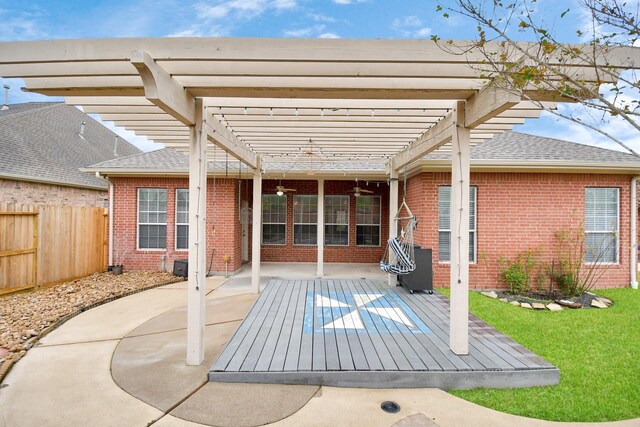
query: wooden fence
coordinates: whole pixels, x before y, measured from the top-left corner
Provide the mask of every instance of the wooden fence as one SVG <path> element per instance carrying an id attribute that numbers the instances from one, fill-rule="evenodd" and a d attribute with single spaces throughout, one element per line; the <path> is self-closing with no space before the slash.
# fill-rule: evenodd
<path id="1" fill-rule="evenodd" d="M 63 206 L 37 206 L 22 204 L 0 204 L 0 295 L 27 289 L 36 289 L 40 286 L 80 277 L 105 270 L 107 265 L 107 237 L 108 219 L 105 209 L 89 207 Z"/>

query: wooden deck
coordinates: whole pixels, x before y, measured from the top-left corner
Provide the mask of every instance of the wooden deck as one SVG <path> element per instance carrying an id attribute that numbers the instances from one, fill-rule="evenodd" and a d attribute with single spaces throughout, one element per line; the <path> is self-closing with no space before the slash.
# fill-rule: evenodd
<path id="1" fill-rule="evenodd" d="M 305 384 L 379 388 L 420 387 L 456 388 L 496 387 L 505 388 L 556 384 L 560 378 L 558 369 L 473 315 L 469 315 L 470 341 L 469 355 L 458 356 L 449 351 L 449 301 L 439 293 L 430 294 L 419 292 L 411 294 L 402 287 L 390 288 L 384 280 L 281 280 L 274 279 L 268 285 L 210 370 L 208 380 L 223 382 Z"/>

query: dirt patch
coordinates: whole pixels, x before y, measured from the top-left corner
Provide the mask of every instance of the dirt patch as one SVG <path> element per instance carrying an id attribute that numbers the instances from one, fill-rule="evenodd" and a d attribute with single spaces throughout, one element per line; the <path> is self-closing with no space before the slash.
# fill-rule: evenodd
<path id="1" fill-rule="evenodd" d="M 101 304 L 147 289 L 184 280 L 169 273 L 155 272 L 126 272 L 117 276 L 110 273 L 97 273 L 87 277 L 67 282 L 48 288 L 32 292 L 13 295 L 0 298 L 0 381 L 6 374 L 10 366 L 26 354 L 40 338 L 77 314 Z"/>

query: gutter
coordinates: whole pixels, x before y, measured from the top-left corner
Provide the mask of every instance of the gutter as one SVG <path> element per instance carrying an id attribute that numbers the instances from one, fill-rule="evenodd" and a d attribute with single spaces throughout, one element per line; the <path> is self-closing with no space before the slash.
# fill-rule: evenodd
<path id="1" fill-rule="evenodd" d="M 638 271 L 638 260 L 637 255 L 638 251 L 637 230 L 637 221 L 638 205 L 637 201 L 638 187 L 638 182 L 640 176 L 633 176 L 631 179 L 631 196 L 630 194 L 631 203 L 630 210 L 631 210 L 630 233 L 630 285 L 632 289 L 638 289 L 638 279 L 637 275 Z"/>
<path id="2" fill-rule="evenodd" d="M 21 175 L 13 174 L 5 172 L 0 172 L 0 179 L 5 179 L 9 180 L 29 182 L 67 187 L 93 190 L 106 191 L 105 187 L 95 185 L 64 182 L 48 179 L 32 177 Z"/>

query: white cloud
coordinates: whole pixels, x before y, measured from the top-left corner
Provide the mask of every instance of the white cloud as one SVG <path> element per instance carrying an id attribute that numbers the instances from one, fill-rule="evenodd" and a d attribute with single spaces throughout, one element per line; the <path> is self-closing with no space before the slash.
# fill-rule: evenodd
<path id="1" fill-rule="evenodd" d="M 225 0 L 212 5 L 207 3 L 201 2 L 194 4 L 193 7 L 195 14 L 191 19 L 192 23 L 186 28 L 179 28 L 169 34 L 169 36 L 181 37 L 196 36 L 227 36 L 231 35 L 233 29 L 243 22 L 247 22 L 260 17 L 269 12 L 278 13 L 296 8 L 298 5 L 297 0 Z"/>
<path id="2" fill-rule="evenodd" d="M 274 7 L 281 10 L 284 9 L 290 9 L 295 8 L 299 5 L 297 5 L 297 0 L 275 0 L 273 3 Z"/>
<path id="3" fill-rule="evenodd" d="M 327 32 L 319 35 L 318 34 L 318 38 L 325 38 L 329 39 L 330 38 L 332 39 L 341 38 L 340 36 L 334 33 L 328 32 Z"/>
<path id="4" fill-rule="evenodd" d="M 367 1 L 368 0 L 333 0 L 334 2 L 335 3 L 341 5 L 346 5 L 359 3 L 363 3 Z"/>
<path id="5" fill-rule="evenodd" d="M 308 16 L 313 20 L 319 22 L 333 23 L 336 22 L 336 19 L 330 16 L 319 13 L 309 13 Z"/>
<path id="6" fill-rule="evenodd" d="M 40 19 L 37 14 L 26 12 L 17 13 L 6 10 L 0 9 L 0 41 L 7 41 L 28 40 L 48 38 L 47 32 L 42 30 L 42 26 L 39 21 Z"/>
<path id="7" fill-rule="evenodd" d="M 320 32 L 324 30 L 324 25 L 317 25 L 313 26 L 304 28 L 289 30 L 285 30 L 283 33 L 285 37 L 301 38 L 305 37 L 309 37 L 316 33 Z"/>
<path id="8" fill-rule="evenodd" d="M 425 38 L 430 36 L 432 32 L 431 28 L 424 25 L 422 20 L 418 17 L 414 15 L 406 16 L 402 18 L 396 18 L 392 23 L 391 28 L 404 37 L 409 38 Z"/>
<path id="9" fill-rule="evenodd" d="M 340 38 L 340 36 L 335 33 L 329 31 L 325 31 L 326 27 L 324 24 L 315 25 L 303 28 L 287 30 L 283 32 L 284 37 L 303 38 L 315 37 L 320 38 Z"/>

